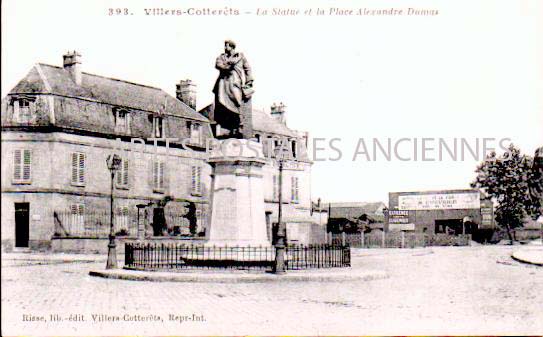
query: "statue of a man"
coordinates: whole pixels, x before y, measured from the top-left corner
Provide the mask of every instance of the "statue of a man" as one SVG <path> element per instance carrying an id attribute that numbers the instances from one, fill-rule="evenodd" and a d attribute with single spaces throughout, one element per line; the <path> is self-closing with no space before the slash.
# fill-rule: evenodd
<path id="1" fill-rule="evenodd" d="M 226 40 L 224 46 L 225 52 L 220 55 L 216 60 L 216 67 L 219 71 L 219 77 L 218 77 L 213 90 L 216 98 L 216 102 L 220 103 L 223 107 L 230 111 L 237 113 L 241 113 L 240 108 L 242 104 L 250 99 L 254 91 L 252 86 L 253 80 L 250 67 L 245 57 L 242 53 L 236 51 L 236 43 L 230 40 Z"/>

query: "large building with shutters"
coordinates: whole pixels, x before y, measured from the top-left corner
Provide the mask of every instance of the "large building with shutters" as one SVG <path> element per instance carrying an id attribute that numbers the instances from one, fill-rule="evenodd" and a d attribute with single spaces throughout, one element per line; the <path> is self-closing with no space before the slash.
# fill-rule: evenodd
<path id="1" fill-rule="evenodd" d="M 204 110 L 197 111 L 193 84 L 189 80 L 181 81 L 176 85 L 176 98 L 158 88 L 88 73 L 81 72 L 81 57 L 76 51 L 64 54 L 62 67 L 37 63 L 2 101 L 1 119 L 2 135 L 2 205 L 1 228 L 3 250 L 19 248 L 47 250 L 103 250 L 109 227 L 111 180 L 106 161 L 109 155 L 117 152 L 123 160 L 113 182 L 115 225 L 118 236 L 136 238 L 143 230 L 146 237 L 205 238 L 212 192 L 212 167 L 208 164 L 206 146 L 216 138 Z M 286 164 L 283 191 L 284 212 L 291 240 L 306 242 L 320 240 L 319 228 L 311 211 L 310 178 L 311 163 L 305 154 L 307 134 L 288 129 L 285 122 L 284 106 L 273 106 L 271 113 L 253 109 L 254 140 L 261 142 L 271 137 L 286 139 L 293 144 L 295 158 Z M 278 169 L 276 161 L 271 157 L 264 169 L 266 216 L 269 227 L 277 219 Z"/>

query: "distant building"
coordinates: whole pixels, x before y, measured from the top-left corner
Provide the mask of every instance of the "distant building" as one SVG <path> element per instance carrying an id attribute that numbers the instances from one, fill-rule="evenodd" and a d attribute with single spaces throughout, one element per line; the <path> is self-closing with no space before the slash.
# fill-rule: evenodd
<path id="1" fill-rule="evenodd" d="M 1 117 L 2 137 L 2 215 L 1 220 L 3 249 L 19 248 L 65 250 L 99 250 L 104 248 L 109 227 L 110 174 L 105 161 L 111 153 L 119 153 L 123 160 L 120 171 L 116 174 L 114 198 L 115 230 L 126 237 L 136 237 L 144 226 L 145 236 L 196 237 L 205 235 L 209 220 L 212 177 L 212 168 L 207 161 L 206 142 L 222 136 L 214 133 L 215 127 L 203 111 L 197 111 L 194 84 L 189 80 L 180 81 L 176 86 L 176 98 L 157 88 L 82 72 L 80 53 L 71 52 L 64 55 L 63 67 L 37 63 L 2 101 Z M 284 215 L 290 239 L 304 243 L 319 242 L 324 239 L 324 229 L 311 211 L 310 179 L 311 165 L 306 153 L 307 134 L 291 130 L 286 125 L 284 106 L 273 106 L 271 114 L 253 109 L 254 137 L 259 141 L 272 137 L 288 138 L 295 157 L 285 165 L 283 191 Z M 277 217 L 278 187 L 276 161 L 272 156 L 264 168 L 266 214 L 270 228 Z M 177 138 L 170 141 L 167 148 L 165 138 Z"/>
<path id="2" fill-rule="evenodd" d="M 384 202 L 338 202 L 323 204 L 324 208 L 329 210 L 329 214 L 328 231 L 334 233 L 342 233 L 340 232 L 353 233 L 363 231 L 368 231 L 374 229 L 383 229 L 384 215 L 383 211 L 387 208 Z"/>
<path id="3" fill-rule="evenodd" d="M 385 231 L 402 230 L 412 230 L 418 232 L 460 234 L 464 233 L 470 234 L 479 229 L 494 229 L 494 219 L 493 206 L 491 200 L 481 199 L 481 193 L 476 189 L 463 189 L 461 190 L 449 190 L 414 192 L 395 192 L 389 193 L 389 209 L 385 212 L 386 220 Z"/>

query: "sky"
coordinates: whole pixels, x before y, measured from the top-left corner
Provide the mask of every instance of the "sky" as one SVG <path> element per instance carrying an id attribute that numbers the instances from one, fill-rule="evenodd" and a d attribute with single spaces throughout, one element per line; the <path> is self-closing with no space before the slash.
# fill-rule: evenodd
<path id="1" fill-rule="evenodd" d="M 327 201 L 388 201 L 388 192 L 468 188 L 475 175 L 474 170 L 482 158 L 482 141 L 502 152 L 500 146 L 512 142 L 530 156 L 543 142 L 543 2 L 536 0 L 389 1 L 245 1 L 113 0 L 107 1 L 9 0 L 2 3 L 2 98 L 38 62 L 61 66 L 63 54 L 70 49 L 82 53 L 83 71 L 158 87 L 175 96 L 175 83 L 182 79 L 192 79 L 197 85 L 197 107 L 204 107 L 213 100 L 212 88 L 217 75 L 214 65 L 215 59 L 222 51 L 225 38 L 235 40 L 253 68 L 255 92 L 253 106 L 268 111 L 273 102 L 287 105 L 287 126 L 306 131 L 322 150 L 316 152 L 315 160 L 312 170 L 312 198 Z M 438 11 L 438 15 L 364 16 L 330 16 L 330 8 L 404 9 L 411 8 Z M 444 154 L 440 161 L 438 154 L 439 137 L 451 148 L 455 140 L 481 149 L 477 160 L 467 151 L 464 160 Z M 145 15 L 145 8 L 185 10 L 217 9 L 239 11 L 241 15 Z M 380 151 L 372 155 L 374 138 L 385 147 L 397 145 L 399 157 L 392 155 L 389 161 Z M 271 15 L 274 9 L 298 9 L 301 14 L 292 16 Z M 109 8 L 128 8 L 129 15 L 109 15 Z M 353 157 L 361 141 L 370 154 Z M 423 137 L 427 139 L 425 162 L 421 157 Z M 333 146 L 343 153 L 337 161 L 338 152 L 326 144 L 334 138 Z M 324 9 L 325 15 L 314 15 L 317 8 Z M 416 140 L 418 157 L 415 161 L 413 149 Z M 302 14 L 312 8 L 312 16 Z"/>

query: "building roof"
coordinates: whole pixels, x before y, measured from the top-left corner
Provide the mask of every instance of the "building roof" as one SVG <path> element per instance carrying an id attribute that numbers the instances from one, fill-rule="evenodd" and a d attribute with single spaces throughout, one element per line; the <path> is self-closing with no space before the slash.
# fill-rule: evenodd
<path id="1" fill-rule="evenodd" d="M 61 96 L 79 98 L 122 107 L 174 115 L 180 117 L 202 121 L 208 121 L 206 118 L 179 100 L 171 96 L 161 89 L 149 86 L 116 79 L 82 72 L 82 78 L 81 85 L 77 85 L 72 79 L 68 71 L 61 67 L 38 63 L 30 71 L 8 94 L 53 94 Z"/>
<path id="2" fill-rule="evenodd" d="M 389 192 L 389 197 L 393 195 L 416 195 L 437 194 L 444 194 L 465 193 L 479 193 L 480 195 L 480 190 L 475 188 L 470 188 L 468 189 L 454 189 L 446 190 L 448 189 L 439 190 L 435 190 L 415 191 L 393 192 Z"/>
<path id="3" fill-rule="evenodd" d="M 272 118 L 269 113 L 262 110 L 253 108 L 252 113 L 253 130 L 257 133 L 263 133 L 273 135 L 278 135 L 290 137 L 299 138 L 299 134 L 295 131 L 289 128 L 284 124 Z M 210 112 L 214 109 L 214 105 L 210 104 L 200 110 L 203 115 L 208 116 Z"/>
<path id="4" fill-rule="evenodd" d="M 253 130 L 257 132 L 262 132 L 270 134 L 285 136 L 293 137 L 297 138 L 299 137 L 297 133 L 289 128 L 284 124 L 274 119 L 267 113 L 261 110 L 253 108 Z"/>
<path id="5" fill-rule="evenodd" d="M 373 218 L 383 216 L 383 210 L 386 206 L 386 204 L 382 202 L 340 202 L 336 203 L 324 204 L 323 207 L 329 207 L 330 211 L 329 218 L 342 218 L 349 219 L 358 218 L 362 215 L 365 214 Z"/>

